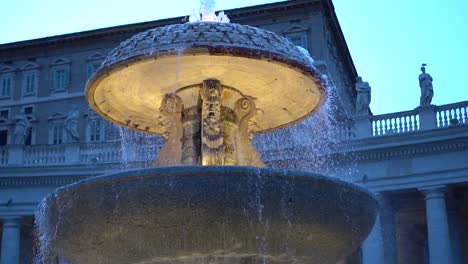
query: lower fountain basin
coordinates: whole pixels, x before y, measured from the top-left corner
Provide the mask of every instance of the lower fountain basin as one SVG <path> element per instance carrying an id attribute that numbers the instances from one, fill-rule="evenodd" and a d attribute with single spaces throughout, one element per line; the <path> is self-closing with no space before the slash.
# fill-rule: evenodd
<path id="1" fill-rule="evenodd" d="M 146 169 L 90 178 L 61 188 L 42 202 L 37 218 L 43 248 L 47 256 L 57 256 L 72 264 L 114 263 L 237 263 L 310 263 L 333 264 L 354 251 L 367 236 L 373 226 L 379 205 L 373 195 L 362 187 L 332 178 L 304 172 L 252 167 L 224 167 L 171 167 Z"/>

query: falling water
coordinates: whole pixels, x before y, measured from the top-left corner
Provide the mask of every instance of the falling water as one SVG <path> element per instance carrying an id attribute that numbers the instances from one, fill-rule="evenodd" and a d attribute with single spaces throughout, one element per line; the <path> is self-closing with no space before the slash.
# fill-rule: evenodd
<path id="1" fill-rule="evenodd" d="M 271 132 L 263 133 L 255 135 L 253 142 L 255 147 L 262 153 L 262 159 L 266 162 L 268 166 L 280 168 L 306 171 L 328 175 L 334 175 L 344 180 L 351 180 L 349 174 L 341 172 L 338 176 L 333 170 L 339 167 L 336 159 L 331 154 L 336 152 L 341 143 L 338 139 L 338 135 L 340 124 L 336 117 L 337 109 L 336 100 L 337 96 L 334 85 L 329 80 L 327 76 L 322 77 L 329 82 L 326 86 L 328 98 L 324 105 L 317 113 L 294 125 Z"/>
<path id="2" fill-rule="evenodd" d="M 148 134 L 143 132 L 139 132 L 122 126 L 114 126 L 114 129 L 118 130 L 120 138 L 121 154 L 120 168 L 124 170 L 129 169 L 135 169 L 135 162 L 140 162 L 139 167 L 149 167 L 156 158 L 157 151 L 162 148 L 164 144 L 164 140 L 162 137 Z M 180 88 L 178 84 L 179 80 L 181 62 L 184 50 L 183 48 L 176 48 L 173 52 L 177 54 L 177 60 L 175 76 L 172 86 L 173 92 Z M 153 121 L 157 123 L 157 120 Z"/>

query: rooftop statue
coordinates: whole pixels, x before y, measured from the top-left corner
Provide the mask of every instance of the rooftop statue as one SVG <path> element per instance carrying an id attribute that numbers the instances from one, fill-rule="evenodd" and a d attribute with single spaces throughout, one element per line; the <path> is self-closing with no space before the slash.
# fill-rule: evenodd
<path id="1" fill-rule="evenodd" d="M 426 71 L 425 66 L 426 68 L 427 64 L 422 64 L 421 70 L 422 72 L 419 76 L 419 84 L 421 92 L 420 102 L 420 106 L 426 106 L 430 105 L 433 97 L 434 92 L 433 91 L 433 87 L 432 83 L 433 79 Z"/>
<path id="2" fill-rule="evenodd" d="M 369 107 L 371 100 L 371 88 L 368 82 L 366 82 L 362 81 L 362 77 L 359 76 L 355 85 L 356 93 L 357 91 L 356 106 L 356 115 L 359 116 L 364 116 L 369 115 Z"/>

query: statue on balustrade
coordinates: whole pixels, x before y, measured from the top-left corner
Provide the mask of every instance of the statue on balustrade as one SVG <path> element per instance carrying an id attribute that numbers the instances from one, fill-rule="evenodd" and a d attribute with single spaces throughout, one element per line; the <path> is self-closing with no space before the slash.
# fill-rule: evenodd
<path id="1" fill-rule="evenodd" d="M 13 135 L 14 135 L 14 144 L 25 144 L 26 140 L 27 139 L 30 132 L 31 124 L 25 114 L 19 114 L 15 116 L 15 127 Z"/>
<path id="2" fill-rule="evenodd" d="M 356 116 L 365 116 L 369 115 L 370 111 L 369 112 L 369 107 L 371 100 L 371 88 L 368 82 L 364 82 L 360 76 L 359 76 L 356 81 L 355 88 L 357 93 L 356 104 Z"/>
<path id="3" fill-rule="evenodd" d="M 432 81 L 433 81 L 432 77 L 427 73 L 426 72 L 425 66 L 427 66 L 427 64 L 422 64 L 421 70 L 422 72 L 419 76 L 419 84 L 421 92 L 420 102 L 420 106 L 429 106 L 431 103 L 434 94 L 433 89 Z"/>
<path id="4" fill-rule="evenodd" d="M 73 105 L 72 110 L 70 110 L 67 114 L 67 116 L 64 122 L 64 127 L 67 132 L 68 138 L 69 140 L 70 138 L 72 142 L 76 142 L 79 141 L 79 135 L 77 131 L 79 115 L 80 113 L 77 107 Z"/>

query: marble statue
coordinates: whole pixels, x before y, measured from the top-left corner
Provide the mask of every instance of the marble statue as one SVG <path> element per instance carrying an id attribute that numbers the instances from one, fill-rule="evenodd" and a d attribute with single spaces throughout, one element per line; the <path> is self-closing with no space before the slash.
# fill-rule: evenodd
<path id="1" fill-rule="evenodd" d="M 78 121 L 79 117 L 79 111 L 77 107 L 73 106 L 72 110 L 67 113 L 67 117 L 64 122 L 64 127 L 67 132 L 68 138 L 72 140 L 73 141 L 79 141 L 79 136 L 77 130 Z"/>
<path id="2" fill-rule="evenodd" d="M 15 120 L 14 139 L 14 144 L 23 144 L 25 143 L 27 138 L 30 131 L 31 125 L 26 115 L 24 114 L 19 114 L 15 116 Z"/>
<path id="3" fill-rule="evenodd" d="M 364 82 L 362 81 L 362 77 L 359 76 L 356 81 L 355 88 L 357 93 L 356 106 L 356 115 L 359 116 L 364 116 L 369 114 L 369 105 L 371 101 L 371 88 L 368 82 Z"/>
<path id="4" fill-rule="evenodd" d="M 434 94 L 433 89 L 432 81 L 433 81 L 432 77 L 427 73 L 425 68 L 426 64 L 422 64 L 421 70 L 422 72 L 419 76 L 419 84 L 421 92 L 420 102 L 420 106 L 426 106 L 430 105 Z"/>

